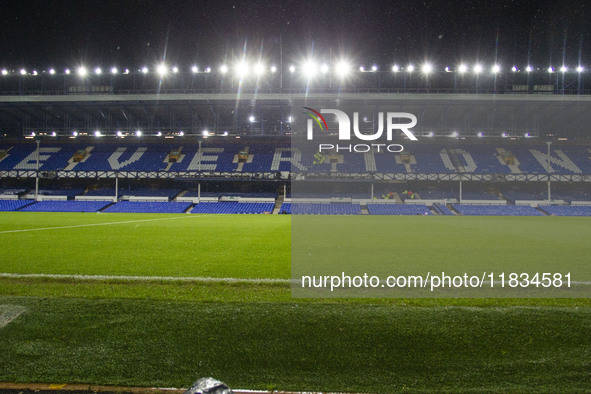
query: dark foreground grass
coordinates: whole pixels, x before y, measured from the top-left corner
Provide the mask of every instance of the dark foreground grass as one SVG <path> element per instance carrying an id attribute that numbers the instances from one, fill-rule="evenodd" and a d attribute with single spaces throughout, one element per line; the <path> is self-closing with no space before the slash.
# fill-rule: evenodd
<path id="1" fill-rule="evenodd" d="M 101 299 L 90 300 L 26 297 L 1 297 L 0 304 L 23 305 L 28 311 L 0 330 L 0 381 L 57 382 L 186 387 L 197 377 L 215 376 L 235 388 L 388 392 L 404 390 L 421 391 L 583 391 L 591 388 L 591 308 L 535 307 L 406 307 L 391 305 L 332 303 L 218 303 Z"/>

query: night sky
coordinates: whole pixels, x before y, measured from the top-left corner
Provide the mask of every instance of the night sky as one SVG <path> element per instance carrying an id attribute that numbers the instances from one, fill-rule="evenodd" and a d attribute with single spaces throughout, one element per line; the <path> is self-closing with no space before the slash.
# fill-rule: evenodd
<path id="1" fill-rule="evenodd" d="M 229 1 L 45 0 L 3 0 L 1 10 L 0 67 L 55 67 L 79 64 L 100 65 L 138 66 L 161 61 L 182 65 L 215 65 L 237 59 L 245 48 L 248 58 L 257 58 L 260 54 L 269 63 L 279 64 L 281 43 L 284 63 L 297 61 L 310 54 L 323 61 L 345 57 L 357 64 L 388 64 L 427 61 L 442 65 L 477 61 L 491 63 L 497 59 L 502 64 L 533 64 L 541 66 L 566 64 L 591 64 L 591 2 L 574 0 L 564 1 L 377 1 Z"/>

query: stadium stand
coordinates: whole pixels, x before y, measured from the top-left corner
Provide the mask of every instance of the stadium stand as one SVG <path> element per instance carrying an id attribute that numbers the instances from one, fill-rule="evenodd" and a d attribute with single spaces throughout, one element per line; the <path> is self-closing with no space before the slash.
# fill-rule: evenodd
<path id="1" fill-rule="evenodd" d="M 447 206 L 439 204 L 434 204 L 433 207 L 437 212 L 443 215 L 455 215 Z"/>
<path id="2" fill-rule="evenodd" d="M 33 203 L 35 201 L 31 200 L 0 200 L 0 211 L 16 211 Z"/>
<path id="3" fill-rule="evenodd" d="M 274 203 L 253 203 L 231 202 L 202 202 L 195 205 L 195 206 L 190 213 L 213 214 L 258 214 L 271 213 L 274 207 Z"/>
<path id="4" fill-rule="evenodd" d="M 399 204 L 386 204 L 372 203 L 367 205 L 368 211 L 370 215 L 430 215 L 432 214 L 427 206 L 418 204 L 409 205 Z"/>
<path id="5" fill-rule="evenodd" d="M 361 208 L 359 204 L 343 203 L 302 203 L 298 202 L 296 203 L 292 202 L 290 208 L 292 214 L 311 215 L 357 215 L 361 214 Z"/>
<path id="6" fill-rule="evenodd" d="M 97 212 L 105 207 L 110 203 L 102 201 L 40 201 L 22 208 L 20 211 L 29 212 Z"/>
<path id="7" fill-rule="evenodd" d="M 580 216 L 578 217 L 584 216 L 588 217 L 591 216 L 591 206 L 555 206 L 541 205 L 538 207 L 549 215 L 556 216 Z"/>
<path id="8" fill-rule="evenodd" d="M 188 202 L 154 202 L 132 201 L 120 201 L 106 208 L 103 212 L 110 213 L 184 213 L 192 204 Z"/>
<path id="9" fill-rule="evenodd" d="M 463 215 L 478 216 L 544 216 L 544 214 L 538 210 L 530 206 L 500 205 L 473 205 L 453 204 L 452 207 L 459 213 Z"/>

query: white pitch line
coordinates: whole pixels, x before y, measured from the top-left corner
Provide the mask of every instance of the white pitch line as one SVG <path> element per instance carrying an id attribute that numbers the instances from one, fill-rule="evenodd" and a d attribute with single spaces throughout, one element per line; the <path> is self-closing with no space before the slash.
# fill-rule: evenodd
<path id="1" fill-rule="evenodd" d="M 179 216 L 163 218 L 146 219 L 125 221 L 116 222 L 96 223 L 76 225 L 64 226 L 60 226 L 39 228 L 21 229 L 0 231 L 0 234 L 26 232 L 39 231 L 61 229 L 87 227 L 98 226 L 111 225 L 124 224 L 135 223 L 156 221 L 169 220 L 181 219 L 202 217 L 206 217 L 208 215 L 194 215 L 186 214 L 183 216 Z"/>
<path id="2" fill-rule="evenodd" d="M 183 277 L 161 276 L 138 276 L 116 275 L 87 275 L 65 274 L 30 274 L 8 273 L 0 273 L 0 278 L 18 278 L 61 279 L 68 279 L 92 281 L 119 280 L 117 281 L 154 281 L 177 282 L 228 283 L 243 283 L 266 284 L 281 284 L 290 283 L 290 279 L 266 278 L 226 278 L 204 277 Z"/>
<path id="3" fill-rule="evenodd" d="M 0 305 L 0 328 L 3 328 L 14 320 L 24 312 L 27 311 L 25 307 L 18 305 Z"/>

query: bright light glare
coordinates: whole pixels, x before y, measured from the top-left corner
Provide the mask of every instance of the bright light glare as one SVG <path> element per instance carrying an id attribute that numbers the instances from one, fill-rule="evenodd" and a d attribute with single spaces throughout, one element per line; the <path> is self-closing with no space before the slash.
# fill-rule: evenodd
<path id="1" fill-rule="evenodd" d="M 2 75 L 7 75 L 8 73 L 9 72 L 5 69 L 2 69 Z"/>
<path id="2" fill-rule="evenodd" d="M 173 74 L 174 73 L 178 73 L 179 71 L 178 67 L 176 66 L 175 65 L 172 69 Z"/>
<path id="3" fill-rule="evenodd" d="M 478 73 L 482 72 L 482 66 L 480 64 L 476 64 L 473 69 L 474 73 L 478 74 Z"/>
<path id="4" fill-rule="evenodd" d="M 292 74 L 293 73 L 296 71 L 296 67 L 293 65 L 292 64 L 289 68 L 289 70 Z"/>
<path id="5" fill-rule="evenodd" d="M 228 71 L 228 66 L 224 64 L 222 66 L 221 64 L 220 71 L 222 74 L 226 74 Z"/>
<path id="6" fill-rule="evenodd" d="M 463 64 L 460 64 L 458 68 L 458 70 L 460 73 L 464 73 L 467 72 L 468 68 L 467 65 Z"/>
<path id="7" fill-rule="evenodd" d="M 77 71 L 78 75 L 82 77 L 86 76 L 87 75 L 87 71 L 85 67 L 82 66 L 77 69 Z"/>
<path id="8" fill-rule="evenodd" d="M 248 65 L 246 64 L 247 63 L 243 61 L 235 65 L 235 71 L 236 75 L 240 77 L 244 77 L 247 73 L 248 71 Z"/>
<path id="9" fill-rule="evenodd" d="M 118 73 L 118 69 L 116 67 L 112 67 L 111 70 L 111 74 L 115 75 L 116 74 Z"/>
<path id="10" fill-rule="evenodd" d="M 302 67 L 302 71 L 307 78 L 313 78 L 315 75 L 317 71 L 317 65 L 311 60 L 309 60 L 304 63 Z"/>
<path id="11" fill-rule="evenodd" d="M 498 64 L 494 64 L 496 65 L 493 65 L 491 70 L 493 74 L 495 74 L 499 73 L 501 69 L 499 65 Z"/>
<path id="12" fill-rule="evenodd" d="M 202 135 L 205 137 L 207 137 L 209 134 L 210 133 L 206 130 L 203 130 Z"/>
<path id="13" fill-rule="evenodd" d="M 51 75 L 55 75 L 56 72 L 55 69 L 54 70 L 53 68 L 49 70 L 49 74 Z"/>
<path id="14" fill-rule="evenodd" d="M 350 70 L 350 66 L 347 62 L 343 61 L 339 61 L 341 62 L 338 62 L 335 68 L 336 70 L 336 72 L 339 76 L 344 77 L 348 74 Z"/>
<path id="15" fill-rule="evenodd" d="M 191 67 L 192 74 L 193 73 L 197 73 L 198 71 L 198 67 L 194 65 L 194 66 Z"/>
<path id="16" fill-rule="evenodd" d="M 124 134 L 120 131 L 117 131 L 116 134 L 118 137 L 122 137 L 123 135 Z"/>
<path id="17" fill-rule="evenodd" d="M 249 118 L 249 122 L 251 122 L 251 123 L 255 121 L 255 117 L 251 115 Z"/>
<path id="18" fill-rule="evenodd" d="M 373 65 L 371 69 L 372 71 L 373 72 L 374 72 L 378 70 L 378 67 L 375 65 Z"/>
<path id="19" fill-rule="evenodd" d="M 26 75 L 26 73 L 27 73 L 25 69 L 21 69 L 20 72 L 21 75 Z"/>
<path id="20" fill-rule="evenodd" d="M 143 67 L 141 70 L 141 71 L 143 74 L 147 74 L 149 70 L 147 67 Z"/>
<path id="21" fill-rule="evenodd" d="M 531 72 L 533 71 L 533 67 L 529 65 L 526 67 L 526 72 Z"/>
<path id="22" fill-rule="evenodd" d="M 158 65 L 156 70 L 157 72 L 160 76 L 165 76 L 168 72 L 167 66 L 165 64 L 161 64 L 159 65 Z"/>
<path id="23" fill-rule="evenodd" d="M 407 71 L 410 73 L 414 71 L 415 68 L 414 65 L 410 64 L 407 67 Z"/>
<path id="24" fill-rule="evenodd" d="M 99 75 L 102 74 L 102 69 L 100 67 L 96 67 L 98 68 L 95 68 L 95 74 Z"/>
<path id="25" fill-rule="evenodd" d="M 359 69 L 360 72 L 364 72 L 365 70 L 366 69 L 362 66 L 360 66 Z"/>
<path id="26" fill-rule="evenodd" d="M 515 66 L 512 67 L 512 72 L 517 72 L 518 70 L 519 69 Z"/>
<path id="27" fill-rule="evenodd" d="M 563 65 L 560 69 L 561 72 L 563 73 L 567 71 L 568 70 L 566 66 Z"/>
<path id="28" fill-rule="evenodd" d="M 422 71 L 424 74 L 428 74 L 432 72 L 433 70 L 432 64 L 426 63 L 422 65 Z"/>
<path id="29" fill-rule="evenodd" d="M 264 74 L 265 68 L 264 64 L 260 63 L 257 63 L 254 68 L 255 73 L 258 77 L 259 76 L 263 74 Z"/>
<path id="30" fill-rule="evenodd" d="M 142 135 L 142 131 L 141 130 L 137 130 L 135 134 L 136 134 L 136 136 L 140 137 Z"/>
<path id="31" fill-rule="evenodd" d="M 329 66 L 326 64 L 322 64 L 320 70 L 323 74 L 326 74 L 329 70 Z"/>
<path id="32" fill-rule="evenodd" d="M 277 68 L 274 64 L 270 69 L 271 73 L 276 73 L 277 69 Z"/>
<path id="33" fill-rule="evenodd" d="M 392 66 L 392 71 L 395 73 L 399 72 L 400 68 L 400 67 L 396 64 Z"/>
<path id="34" fill-rule="evenodd" d="M 94 133 L 95 136 L 98 137 L 102 136 L 101 132 L 98 130 L 97 129 Z"/>
<path id="35" fill-rule="evenodd" d="M 583 67 L 579 65 L 576 69 L 577 73 L 578 71 L 579 73 L 584 71 L 584 68 Z"/>

